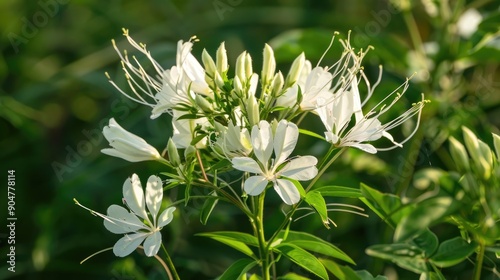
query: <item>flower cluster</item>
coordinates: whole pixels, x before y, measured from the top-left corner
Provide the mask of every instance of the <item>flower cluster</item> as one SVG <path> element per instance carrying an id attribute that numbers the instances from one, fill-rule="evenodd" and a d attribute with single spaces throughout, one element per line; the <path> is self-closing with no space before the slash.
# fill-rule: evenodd
<path id="1" fill-rule="evenodd" d="M 317 161 L 311 156 L 300 158 L 303 168 L 298 170 L 292 168 L 299 158 L 285 162 L 295 146 L 299 130 L 293 122 L 298 116 L 310 112 L 319 117 L 325 128 L 325 140 L 337 147 L 354 147 L 369 153 L 400 147 L 413 133 L 401 142 L 396 142 L 389 131 L 415 115 L 419 117 L 425 101 L 414 104 L 407 112 L 384 124 L 378 119 L 399 100 L 408 87 L 408 81 L 387 96 L 376 106 L 365 113 L 363 107 L 372 95 L 375 87 L 371 85 L 362 70 L 361 63 L 366 51 L 355 52 L 347 40 L 340 40 L 344 50 L 337 62 L 330 67 L 312 66 L 303 53 L 294 60 L 286 77 L 281 71 L 277 71 L 273 48 L 266 44 L 263 53 L 263 66 L 260 76 L 253 69 L 251 57 L 246 51 L 239 55 L 236 61 L 234 76 L 230 76 L 227 56 L 224 42 L 218 48 L 215 60 L 204 50 L 202 54 L 202 65 L 190 52 L 197 37 L 192 38 L 187 42 L 179 41 L 177 45 L 176 65 L 166 70 L 154 59 L 144 44 L 136 43 L 124 29 L 124 34 L 132 46 L 148 58 L 154 72 L 147 71 L 136 58 L 130 59 L 126 52 L 122 53 L 115 47 L 122 60 L 123 68 L 132 94 L 128 94 L 111 81 L 125 96 L 137 102 L 151 107 L 151 118 L 156 118 L 165 113 L 172 115 L 173 132 L 171 141 L 175 149 L 198 150 L 207 150 L 220 159 L 230 159 L 235 169 L 256 174 L 245 181 L 244 190 L 248 195 L 258 195 L 264 190 L 268 182 L 272 182 L 285 203 L 294 204 L 300 199 L 296 188 L 280 176 L 303 180 L 312 179 L 316 174 L 313 168 Z M 115 136 L 106 138 L 118 152 L 108 149 L 102 151 L 108 154 L 118 156 L 130 161 L 158 159 L 156 150 L 145 143 L 123 133 L 112 133 L 114 127 L 121 128 L 111 119 L 109 128 L 105 128 L 105 134 Z M 375 148 L 370 142 L 386 137 L 393 144 L 386 148 Z M 361 101 L 359 82 L 364 82 L 367 89 L 366 99 Z M 269 163 L 272 146 L 276 157 Z M 287 147 L 281 147 L 283 138 L 288 140 Z M 135 146 L 139 151 L 130 151 L 130 146 Z"/>

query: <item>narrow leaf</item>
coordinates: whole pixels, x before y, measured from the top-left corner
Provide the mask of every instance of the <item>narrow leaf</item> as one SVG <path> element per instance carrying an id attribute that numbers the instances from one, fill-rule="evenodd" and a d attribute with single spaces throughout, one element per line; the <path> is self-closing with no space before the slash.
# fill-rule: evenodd
<path id="1" fill-rule="evenodd" d="M 324 226 L 329 229 L 328 223 L 329 225 L 327 209 L 325 200 L 321 194 L 317 191 L 312 191 L 307 193 L 305 200 L 319 215 L 322 221 Z"/>
<path id="2" fill-rule="evenodd" d="M 325 141 L 325 138 L 322 136 L 318 134 L 308 130 L 303 129 L 299 129 L 299 133 L 310 136 L 317 138 L 321 140 Z"/>
<path id="3" fill-rule="evenodd" d="M 340 197 L 353 198 L 358 198 L 362 197 L 362 194 L 360 190 L 353 188 L 341 186 L 325 186 L 323 187 L 319 187 L 312 190 L 320 192 L 322 196 Z"/>
<path id="4" fill-rule="evenodd" d="M 203 225 L 207 225 L 206 224 L 210 215 L 214 209 L 217 204 L 219 199 L 218 198 L 216 193 L 214 192 L 212 192 L 212 197 L 206 199 L 202 207 L 200 214 L 200 220 Z"/>
<path id="5" fill-rule="evenodd" d="M 257 264 L 258 263 L 254 260 L 244 258 L 246 259 L 241 259 L 235 262 L 220 276 L 218 280 L 229 280 L 240 279 L 241 276 L 247 272 Z"/>
<path id="6" fill-rule="evenodd" d="M 427 265 L 423 255 L 423 251 L 417 247 L 413 245 L 401 243 L 397 243 L 395 244 L 380 244 L 368 247 L 366 251 L 368 255 L 380 258 L 391 261 L 401 267 L 419 274 L 424 273 L 428 271 Z"/>
<path id="7" fill-rule="evenodd" d="M 273 249 L 278 252 L 306 270 L 314 274 L 322 279 L 328 280 L 329 278 L 327 272 L 322 264 L 315 256 L 300 248 L 294 245 L 288 244 L 280 244 Z"/>
<path id="8" fill-rule="evenodd" d="M 320 261 L 324 266 L 327 270 L 340 280 L 362 280 L 355 272 L 354 270 L 347 266 L 342 266 L 333 261 L 328 259 L 324 259 L 320 258 Z"/>

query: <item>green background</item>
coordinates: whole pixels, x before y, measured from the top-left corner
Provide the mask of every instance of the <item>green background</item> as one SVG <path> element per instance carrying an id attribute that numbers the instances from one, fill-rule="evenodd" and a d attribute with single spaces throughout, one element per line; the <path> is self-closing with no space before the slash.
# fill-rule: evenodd
<path id="1" fill-rule="evenodd" d="M 16 178 L 15 209 L 16 273 L 9 272 L 5 262 L 0 263 L 0 279 L 148 279 L 165 279 L 155 260 L 136 254 L 121 260 L 108 251 L 80 265 L 80 261 L 95 252 L 113 245 L 119 237 L 105 230 L 101 219 L 74 205 L 73 198 L 102 214 L 110 204 L 120 204 L 122 181 L 135 172 L 145 181 L 148 175 L 161 172 L 161 166 L 153 163 L 131 163 L 99 153 L 107 144 L 100 131 L 112 116 L 126 129 L 144 138 L 159 150 L 164 148 L 172 132 L 168 116 L 151 121 L 149 109 L 126 100 L 108 81 L 104 73 L 108 72 L 117 84 L 126 87 L 117 55 L 111 45 L 111 39 L 115 38 L 120 49 L 132 50 L 122 35 L 121 28 L 128 28 L 133 39 L 146 43 L 156 60 L 166 68 L 175 63 L 176 42 L 196 35 L 200 40 L 194 47 L 193 54 L 200 59 L 204 47 L 213 55 L 220 42 L 225 41 L 231 66 L 244 49 L 252 55 L 256 72 L 260 69 L 262 48 L 266 42 L 274 46 L 279 68 L 286 72 L 293 58 L 303 50 L 314 66 L 336 30 L 344 36 L 352 29 L 352 44 L 357 47 L 375 46 L 364 63 L 369 78 L 375 78 L 378 64 L 384 65 L 384 77 L 373 102 L 390 92 L 412 74 L 412 65 L 419 64 L 407 56 L 413 47 L 401 10 L 389 9 L 387 1 L 262 1 L 233 0 L 205 1 L 198 0 L 182 1 L 155 0 L 143 1 L 48 0 L 28 1 L 5 0 L 0 2 L 2 34 L 0 64 L 0 157 L 1 186 L 6 186 L 8 170 L 15 170 Z M 424 111 L 423 144 L 415 149 L 408 145 L 401 149 L 372 156 L 351 149 L 325 176 L 323 181 L 357 188 L 362 181 L 385 191 L 411 196 L 419 193 L 410 187 L 414 162 L 417 169 L 429 166 L 447 168 L 450 160 L 441 151 L 447 135 L 460 135 L 460 125 L 468 125 L 490 144 L 489 130 L 497 133 L 500 122 L 498 68 L 499 55 L 498 43 L 479 53 L 466 53 L 479 40 L 473 36 L 470 40 L 446 37 L 442 31 L 453 27 L 450 23 L 429 17 L 420 1 L 412 1 L 412 11 L 423 41 L 436 41 L 442 48 L 431 60 L 442 67 L 430 73 L 431 79 L 413 81 L 402 103 L 389 118 L 420 98 L 421 91 L 433 102 Z M 196 232 L 249 228 L 245 217 L 226 205 L 220 205 L 205 227 L 198 220 L 200 201 L 178 210 L 175 221 L 163 230 L 164 241 L 183 279 L 213 279 L 239 257 L 237 253 L 205 238 L 192 236 Z M 357 269 L 367 269 L 374 274 L 400 273 L 400 279 L 419 279 L 416 275 L 367 256 L 363 249 L 372 244 L 390 242 L 391 232 L 374 214 L 368 211 L 369 218 L 340 213 L 330 214 L 338 226 L 327 231 L 316 217 L 303 218 L 292 227 L 317 234 L 341 248 L 357 262 Z M 321 155 L 325 147 L 305 140 L 299 143 L 297 154 Z M 449 64 L 467 57 L 474 65 L 461 72 L 453 72 Z M 3 225 L 0 229 L 0 260 L 7 258 L 7 230 Z M 448 275 L 470 276 L 471 266 L 466 263 L 447 271 Z M 0 197 L 1 226 L 6 222 L 6 187 L 2 187 Z M 483 13 L 498 13 L 498 1 L 481 1 Z M 334 62 L 339 55 L 332 52 L 321 65 Z M 311 121 L 307 127 L 320 133 L 323 128 Z M 268 222 L 279 217 L 280 213 L 268 213 Z M 394 135 L 402 140 L 404 128 Z M 460 82 L 450 90 L 446 83 Z M 450 1 L 453 8 L 463 1 Z M 447 236 L 447 227 L 440 234 Z"/>

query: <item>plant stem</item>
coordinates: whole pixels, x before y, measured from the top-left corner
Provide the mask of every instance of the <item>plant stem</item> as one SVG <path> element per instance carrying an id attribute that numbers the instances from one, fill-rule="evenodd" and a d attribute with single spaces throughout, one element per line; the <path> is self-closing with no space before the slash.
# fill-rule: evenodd
<path id="1" fill-rule="evenodd" d="M 166 256 L 166 262 L 168 266 L 169 267 L 165 268 L 166 271 L 169 276 L 169 279 L 180 280 L 180 278 L 178 275 L 174 265 L 163 243 L 161 245 Z"/>
<path id="2" fill-rule="evenodd" d="M 256 228 L 256 232 L 259 243 L 259 251 L 261 260 L 262 272 L 262 276 L 264 280 L 270 280 L 270 273 L 269 269 L 270 267 L 269 263 L 268 244 L 265 239 L 264 228 L 263 218 L 264 208 L 264 201 L 265 193 L 263 193 L 256 198 L 258 201 L 256 205 L 255 218 L 254 220 Z"/>
<path id="3" fill-rule="evenodd" d="M 476 262 L 474 270 L 474 280 L 480 280 L 481 276 L 482 269 L 485 251 L 485 247 L 486 247 L 484 242 L 481 238 L 479 241 L 479 251 L 477 254 Z"/>

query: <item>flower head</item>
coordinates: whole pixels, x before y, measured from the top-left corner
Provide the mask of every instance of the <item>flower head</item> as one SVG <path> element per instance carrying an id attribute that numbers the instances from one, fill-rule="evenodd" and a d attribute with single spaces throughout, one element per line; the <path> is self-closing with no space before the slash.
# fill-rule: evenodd
<path id="1" fill-rule="evenodd" d="M 280 120 L 274 133 L 270 123 L 266 121 L 260 121 L 259 126 L 255 125 L 252 129 L 251 136 L 251 141 L 254 153 L 254 158 L 250 157 L 236 157 L 232 159 L 233 167 L 239 170 L 257 174 L 248 178 L 244 184 L 244 189 L 247 194 L 254 196 L 258 195 L 264 191 L 269 182 L 272 182 L 275 190 L 285 203 L 291 205 L 297 203 L 300 199 L 300 194 L 294 183 L 288 179 L 292 179 L 301 181 L 313 179 L 318 172 L 316 167 L 317 159 L 312 156 L 305 156 L 288 159 L 295 147 L 297 142 L 299 133 L 296 125 L 285 120 Z M 274 158 L 271 157 L 274 150 Z"/>
<path id="2" fill-rule="evenodd" d="M 108 126 L 104 127 L 103 133 L 112 148 L 101 149 L 101 152 L 108 155 L 122 158 L 128 161 L 133 162 L 152 160 L 157 160 L 164 161 L 164 160 L 156 149 L 150 145 L 143 139 L 134 134 L 131 133 L 124 129 L 112 118 L 111 118 Z"/>
<path id="3" fill-rule="evenodd" d="M 144 251 L 146 255 L 150 257 L 157 254 L 162 242 L 161 229 L 172 221 L 175 207 L 169 207 L 159 214 L 163 196 L 162 182 L 160 178 L 153 175 L 149 177 L 146 188 L 146 194 L 144 192 L 139 179 L 137 175 L 133 173 L 132 177 L 127 179 L 123 186 L 123 197 L 129 209 L 123 207 L 118 205 L 111 205 L 107 210 L 107 215 L 98 213 L 80 204 L 75 200 L 78 205 L 103 218 L 106 229 L 115 234 L 126 234 L 122 238 L 117 241 L 113 247 L 113 251 L 116 256 L 123 257 L 128 255 L 134 251 L 139 245 L 143 243 Z"/>
<path id="4" fill-rule="evenodd" d="M 362 113 L 362 107 L 369 97 L 371 97 L 373 90 L 362 72 L 360 72 L 368 87 L 368 98 L 362 103 L 360 97 L 357 79 L 355 76 L 348 91 L 342 91 L 336 94 L 332 94 L 330 98 L 318 100 L 317 108 L 315 111 L 320 117 L 326 129 L 325 136 L 327 141 L 339 147 L 354 147 L 373 154 L 380 150 L 387 150 L 402 146 L 417 130 L 420 118 L 421 111 L 426 101 L 424 100 L 415 104 L 408 110 L 404 113 L 396 118 L 384 124 L 381 123 L 378 118 L 387 111 L 403 96 L 395 91 L 387 96 L 376 106 L 365 115 Z M 393 137 L 388 131 L 400 125 L 415 115 L 418 115 L 418 121 L 413 133 L 400 143 L 394 141 Z M 388 148 L 376 148 L 371 144 L 367 143 L 381 138 L 384 137 L 391 141 L 394 145 Z M 383 103 L 396 92 L 396 97 L 392 102 L 387 105 Z M 404 94 L 408 86 L 408 80 L 402 85 Z"/>

